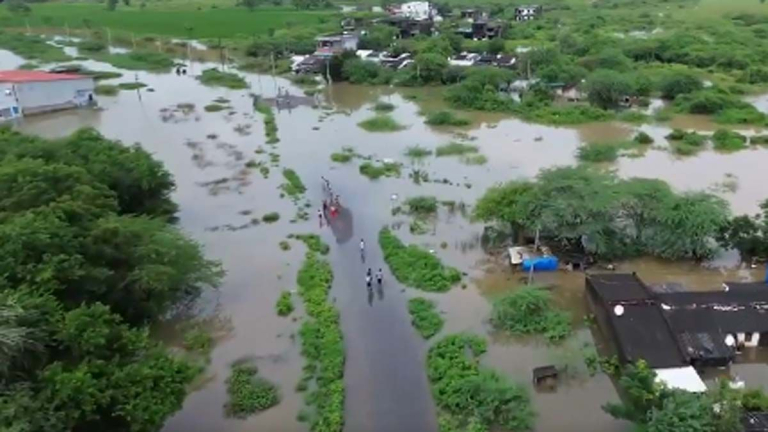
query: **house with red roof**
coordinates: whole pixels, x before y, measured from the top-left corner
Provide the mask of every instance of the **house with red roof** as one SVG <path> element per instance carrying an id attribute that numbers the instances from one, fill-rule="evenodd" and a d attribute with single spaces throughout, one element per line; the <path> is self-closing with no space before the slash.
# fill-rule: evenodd
<path id="1" fill-rule="evenodd" d="M 93 78 L 89 76 L 66 73 L 53 73 L 41 71 L 15 70 L 0 71 L 0 122 L 21 116 L 84 106 L 94 103 L 94 90 L 95 86 Z"/>

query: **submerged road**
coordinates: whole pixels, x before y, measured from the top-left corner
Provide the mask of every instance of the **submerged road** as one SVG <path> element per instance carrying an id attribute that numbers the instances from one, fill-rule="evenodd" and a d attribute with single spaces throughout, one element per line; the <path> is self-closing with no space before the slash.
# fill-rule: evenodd
<path id="1" fill-rule="evenodd" d="M 353 203 L 346 199 L 341 203 L 348 207 L 332 223 L 336 244 L 332 245 L 330 257 L 334 273 L 333 296 L 340 311 L 346 351 L 345 380 L 346 391 L 345 414 L 345 430 L 351 432 L 428 432 L 437 431 L 436 413 L 425 371 L 425 344 L 411 326 L 404 287 L 395 280 L 385 263 L 376 237 L 384 221 L 365 211 L 364 202 Z M 380 267 L 384 272 L 383 289 L 378 289 L 374 280 L 372 291 L 365 286 L 365 274 L 369 266 L 375 274 Z M 365 263 L 361 262 L 359 242 L 362 237 L 366 241 Z M 363 209 L 354 217 L 355 208 Z"/>

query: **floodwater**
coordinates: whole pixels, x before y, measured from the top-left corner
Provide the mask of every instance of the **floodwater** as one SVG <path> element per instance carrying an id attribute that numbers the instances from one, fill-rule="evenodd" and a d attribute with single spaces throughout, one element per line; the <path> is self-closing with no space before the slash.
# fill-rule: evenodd
<path id="1" fill-rule="evenodd" d="M 212 330 L 216 341 L 205 376 L 165 427 L 164 432 L 273 430 L 305 431 L 308 427 L 295 420 L 304 396 L 294 391 L 303 363 L 296 334 L 301 320 L 277 317 L 273 309 L 281 290 L 295 290 L 295 276 L 303 257 L 303 246 L 292 241 L 292 250 L 282 251 L 277 245 L 290 233 L 317 232 L 332 246 L 329 258 L 335 272 L 331 300 L 340 309 L 346 349 L 346 429 L 350 431 L 436 431 L 436 415 L 423 366 L 428 345 L 411 329 L 405 301 L 419 294 L 436 300 L 447 322 L 442 334 L 467 330 L 487 336 L 491 344 L 482 362 L 532 389 L 538 432 L 569 430 L 618 432 L 630 430 L 628 425 L 606 416 L 599 406 L 618 399 L 613 383 L 606 375 L 587 376 L 577 354 L 584 344 L 600 346 L 600 336 L 584 324 L 583 274 L 561 272 L 536 276 L 536 282 L 551 286 L 557 302 L 573 313 L 576 335 L 555 348 L 535 339 L 514 339 L 492 331 L 488 325 L 489 300 L 520 285 L 525 276 L 511 273 L 506 265 L 480 248 L 482 226 L 470 223 L 461 213 L 442 208 L 428 235 L 410 235 L 407 216 L 392 216 L 391 209 L 409 196 L 428 195 L 471 205 L 488 186 L 511 179 L 528 178 L 549 167 L 575 164 L 575 151 L 582 142 L 630 137 L 639 128 L 617 123 L 587 125 L 577 128 L 536 125 L 495 114 L 467 113 L 474 123 L 466 128 L 433 128 L 424 124 L 420 112 L 440 108 L 440 89 L 394 89 L 334 84 L 320 93 L 318 109 L 305 105 L 275 112 L 280 142 L 274 148 L 265 145 L 262 117 L 252 112 L 250 92 L 274 98 L 279 89 L 301 96 L 302 90 L 284 79 L 244 73 L 251 89 L 242 91 L 203 87 L 192 77 L 213 64 L 194 63 L 186 76 L 127 71 L 117 82 L 139 80 L 149 88 L 99 98 L 100 109 L 67 111 L 26 118 L 17 125 L 22 131 L 55 138 L 87 125 L 127 144 L 138 143 L 163 161 L 176 178 L 180 227 L 203 245 L 208 256 L 222 261 L 227 274 L 220 288 L 206 293 L 196 309 L 168 319 L 154 333 L 172 346 L 180 343 L 181 328 L 191 319 Z M 655 137 L 657 144 L 638 158 L 620 158 L 615 167 L 620 175 L 663 179 L 679 190 L 711 190 L 729 200 L 735 213 L 752 213 L 766 196 L 761 167 L 768 163 L 768 150 L 760 148 L 725 155 L 706 150 L 694 157 L 679 158 L 663 149 L 669 126 L 647 125 L 639 127 Z M 384 264 L 375 238 L 379 228 L 391 225 L 404 240 L 434 250 L 445 262 L 467 272 L 466 285 L 444 294 L 426 294 L 398 286 Z M 278 406 L 246 420 L 226 419 L 222 407 L 226 400 L 225 382 L 231 362 L 244 357 L 255 358 L 261 374 L 280 385 L 283 399 Z M 682 282 L 693 289 L 714 289 L 725 279 L 752 280 L 761 275 L 735 266 L 736 256 L 726 254 L 706 266 L 639 260 L 617 264 L 620 270 L 637 271 L 649 283 Z M 343 165 L 330 162 L 329 155 L 347 146 L 375 160 L 395 160 L 403 163 L 402 177 L 370 181 L 358 173 L 358 161 Z M 413 144 L 431 148 L 453 141 L 467 141 L 479 146 L 489 163 L 476 167 L 452 157 L 409 160 L 402 153 Z M 308 186 L 309 220 L 292 222 L 298 206 L 280 195 L 282 167 L 294 168 Z M 315 213 L 323 196 L 319 177 L 328 176 L 346 209 L 332 227 L 319 229 Z M 356 124 L 375 114 L 370 110 L 378 98 L 397 105 L 392 116 L 406 128 L 395 133 L 367 133 Z M 530 386 L 531 369 L 544 364 L 569 364 L 569 372 L 555 392 L 537 392 Z M 368 293 L 363 284 L 367 267 L 385 270 L 385 288 Z M 231 109 L 209 114 L 202 108 L 218 97 L 226 98 Z M 2 68 L 15 68 L 25 60 L 0 50 Z M 281 213 L 279 222 L 269 225 L 252 222 L 271 210 Z M 245 163 L 262 160 L 270 169 L 268 179 Z M 747 365 L 750 376 L 766 376 L 765 364 Z M 417 184 L 408 177 L 415 170 L 427 173 L 430 181 Z M 78 62 L 93 70 L 118 70 L 104 63 Z M 367 241 L 366 263 L 362 263 L 357 245 L 361 237 Z M 726 179 L 737 187 L 719 187 Z"/>

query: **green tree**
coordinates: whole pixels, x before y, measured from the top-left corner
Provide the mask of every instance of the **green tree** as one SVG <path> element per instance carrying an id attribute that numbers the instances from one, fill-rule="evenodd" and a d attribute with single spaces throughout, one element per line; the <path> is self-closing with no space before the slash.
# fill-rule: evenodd
<path id="1" fill-rule="evenodd" d="M 738 250 L 743 261 L 748 261 L 754 258 L 759 259 L 763 259 L 768 258 L 768 200 L 764 200 L 760 205 L 761 212 L 755 216 L 742 215 L 731 219 L 723 229 L 719 237 L 719 241 L 724 247 Z"/>
<path id="2" fill-rule="evenodd" d="M 659 85 L 659 89 L 663 98 L 671 100 L 682 94 L 692 93 L 703 88 L 702 81 L 692 74 L 687 72 L 673 72 L 666 75 L 661 81 Z"/>
<path id="3" fill-rule="evenodd" d="M 604 411 L 616 418 L 626 420 L 638 424 L 645 424 L 653 410 L 660 409 L 663 405 L 663 399 L 667 391 L 662 385 L 656 382 L 656 373 L 649 367 L 645 361 L 641 360 L 634 364 L 626 365 L 619 381 L 619 385 L 624 395 L 621 403 L 609 403 L 603 406 Z"/>
<path id="4" fill-rule="evenodd" d="M 488 52 L 492 54 L 502 54 L 505 50 L 505 41 L 501 38 L 497 37 L 489 41 L 488 46 Z"/>
<path id="5" fill-rule="evenodd" d="M 414 60 L 416 71 L 416 75 L 419 82 L 428 83 L 440 81 L 446 68 L 448 67 L 448 62 L 447 58 L 440 54 L 434 53 L 424 53 L 416 56 Z"/>
<path id="6" fill-rule="evenodd" d="M 603 109 L 609 109 L 618 107 L 620 103 L 624 98 L 633 94 L 633 85 L 625 75 L 615 71 L 609 70 L 598 70 L 591 75 L 587 80 L 586 87 L 588 98 L 590 103 Z"/>
<path id="7" fill-rule="evenodd" d="M 112 11 L 116 10 L 118 4 L 118 0 L 107 0 L 106 6 L 107 4 L 107 10 Z"/>
<path id="8" fill-rule="evenodd" d="M 533 212 L 535 203 L 535 185 L 529 182 L 513 181 L 506 184 L 490 187 L 483 195 L 474 206 L 473 213 L 474 218 L 484 222 L 499 222 L 505 225 L 517 236 L 535 225 L 536 216 Z"/>

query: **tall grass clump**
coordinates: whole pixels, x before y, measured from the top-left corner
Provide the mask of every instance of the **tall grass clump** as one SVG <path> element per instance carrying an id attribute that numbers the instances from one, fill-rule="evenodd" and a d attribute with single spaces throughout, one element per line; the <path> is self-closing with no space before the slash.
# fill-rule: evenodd
<path id="1" fill-rule="evenodd" d="M 497 299 L 493 304 L 491 322 L 495 328 L 519 335 L 542 335 L 551 342 L 562 340 L 571 334 L 571 325 L 569 313 L 557 309 L 553 304 L 551 294 L 542 288 L 534 287 L 524 287 Z"/>
<path id="2" fill-rule="evenodd" d="M 415 146 L 411 146 L 406 149 L 405 154 L 408 157 L 416 159 L 425 157 L 433 155 L 433 151 L 424 147 L 416 145 Z"/>
<path id="3" fill-rule="evenodd" d="M 209 86 L 216 86 L 234 89 L 244 89 L 249 86 L 243 77 L 235 73 L 219 71 L 218 69 L 210 68 L 203 71 L 201 75 L 196 78 L 204 85 Z"/>
<path id="4" fill-rule="evenodd" d="M 277 386 L 265 379 L 258 376 L 258 370 L 255 365 L 247 364 L 235 364 L 232 368 L 230 376 L 226 380 L 227 391 L 229 399 L 225 406 L 225 410 L 228 416 L 239 418 L 245 418 L 251 415 L 265 410 L 278 404 L 280 400 L 280 396 Z"/>
<path id="5" fill-rule="evenodd" d="M 719 129 L 713 134 L 712 138 L 715 149 L 720 151 L 729 152 L 741 150 L 747 148 L 747 139 L 745 136 L 734 131 Z"/>
<path id="6" fill-rule="evenodd" d="M 288 238 L 294 238 L 303 242 L 304 242 L 307 247 L 310 251 L 324 255 L 328 254 L 330 249 L 329 245 L 322 240 L 317 234 L 291 234 Z"/>
<path id="7" fill-rule="evenodd" d="M 454 113 L 455 112 L 442 110 L 432 113 L 428 115 L 425 121 L 426 124 L 434 126 L 466 126 L 472 123 L 470 120 L 459 116 Z"/>
<path id="8" fill-rule="evenodd" d="M 395 105 L 391 103 L 382 101 L 377 101 L 373 107 L 373 110 L 380 113 L 387 113 L 392 111 L 395 109 Z"/>
<path id="9" fill-rule="evenodd" d="M 264 124 L 265 135 L 267 139 L 266 144 L 275 144 L 280 141 L 277 135 L 278 130 L 273 110 L 270 106 L 265 103 L 258 97 L 253 97 L 253 104 L 254 110 L 260 113 L 264 116 L 263 120 Z"/>
<path id="10" fill-rule="evenodd" d="M 598 163 L 609 162 L 613 162 L 618 159 L 621 148 L 617 143 L 588 143 L 579 147 L 577 151 L 577 157 L 580 161 Z"/>
<path id="11" fill-rule="evenodd" d="M 420 216 L 429 216 L 433 215 L 437 212 L 438 204 L 436 197 L 432 196 L 417 196 L 415 197 L 411 197 L 405 200 L 403 204 L 407 207 L 409 214 Z"/>
<path id="12" fill-rule="evenodd" d="M 359 173 L 365 176 L 372 180 L 378 179 L 382 177 L 399 177 L 401 173 L 401 169 L 400 164 L 393 162 L 385 162 L 379 165 L 376 165 L 370 162 L 365 162 L 359 166 Z"/>
<path id="13" fill-rule="evenodd" d="M 411 321 L 413 326 L 424 339 L 429 339 L 440 331 L 443 327 L 444 321 L 437 310 L 434 301 L 419 297 L 408 300 L 408 309 L 411 316 Z"/>
<path id="14" fill-rule="evenodd" d="M 174 63 L 173 59 L 168 55 L 163 53 L 152 51 L 132 51 L 128 53 L 114 54 L 99 54 L 94 56 L 95 60 L 104 61 L 118 68 L 132 70 L 165 71 L 170 70 Z"/>
<path id="15" fill-rule="evenodd" d="M 436 152 L 436 156 L 440 157 L 447 156 L 460 156 L 472 153 L 477 153 L 480 149 L 474 145 L 466 144 L 455 142 L 451 142 L 451 143 L 437 147 Z"/>
<path id="16" fill-rule="evenodd" d="M 639 131 L 633 138 L 633 141 L 638 144 L 642 144 L 644 145 L 651 144 L 655 141 L 654 140 L 650 135 L 643 131 Z"/>
<path id="17" fill-rule="evenodd" d="M 276 311 L 278 315 L 282 317 L 287 316 L 294 311 L 294 306 L 292 302 L 291 295 L 289 291 L 282 291 L 276 303 Z"/>
<path id="18" fill-rule="evenodd" d="M 345 354 L 339 314 L 328 298 L 333 276 L 330 264 L 319 258 L 315 252 L 308 251 L 297 278 L 299 293 L 303 301 L 308 317 L 302 324 L 299 333 L 301 340 L 301 351 L 305 361 L 303 382 L 308 383 L 314 381 L 315 387 L 306 398 L 309 404 L 314 406 L 315 417 L 312 421 L 311 430 L 321 432 L 341 432 L 344 425 L 344 384 L 343 379 Z"/>
<path id="19" fill-rule="evenodd" d="M 415 245 L 405 246 L 396 235 L 387 228 L 383 228 L 379 233 L 378 240 L 386 262 L 397 280 L 405 285 L 426 291 L 437 292 L 445 292 L 461 280 L 461 274 L 457 269 L 443 265 L 437 257 Z"/>
<path id="20" fill-rule="evenodd" d="M 399 124 L 395 119 L 388 115 L 377 115 L 359 123 L 358 126 L 367 131 L 372 132 L 396 132 L 405 129 L 404 125 Z"/>
<path id="21" fill-rule="evenodd" d="M 292 197 L 296 197 L 306 192 L 306 188 L 302 181 L 298 175 L 294 170 L 289 168 L 284 168 L 282 173 L 286 181 L 281 187 L 284 192 L 288 195 Z"/>
<path id="22" fill-rule="evenodd" d="M 442 412 L 439 416 L 440 430 L 456 431 L 460 430 L 473 431 L 487 431 L 499 427 L 505 430 L 520 432 L 532 430 L 535 416 L 527 390 L 521 385 L 509 381 L 503 376 L 488 368 L 481 366 L 479 359 L 487 350 L 486 341 L 479 336 L 467 334 L 452 334 L 435 343 L 429 350 L 427 358 L 427 373 L 435 403 Z"/>

